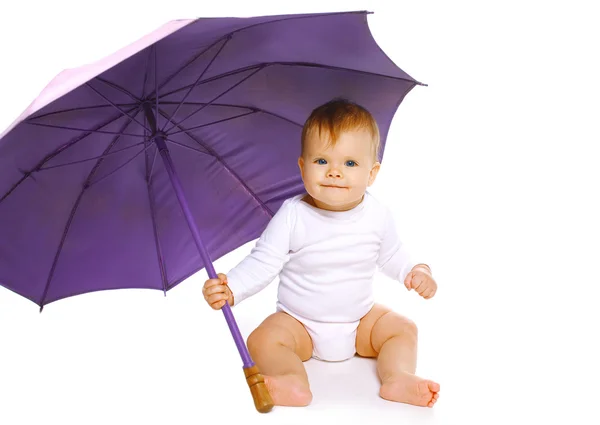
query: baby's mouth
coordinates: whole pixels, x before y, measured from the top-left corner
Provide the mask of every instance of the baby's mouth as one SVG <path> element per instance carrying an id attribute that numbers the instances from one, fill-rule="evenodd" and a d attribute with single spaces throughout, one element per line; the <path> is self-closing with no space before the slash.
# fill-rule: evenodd
<path id="1" fill-rule="evenodd" d="M 323 187 L 329 188 L 333 188 L 346 189 L 346 187 L 335 185 L 320 185 Z"/>

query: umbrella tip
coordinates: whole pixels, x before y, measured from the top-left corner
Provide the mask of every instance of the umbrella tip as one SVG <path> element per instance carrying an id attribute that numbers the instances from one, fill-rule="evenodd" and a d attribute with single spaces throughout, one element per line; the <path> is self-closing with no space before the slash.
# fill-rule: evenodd
<path id="1" fill-rule="evenodd" d="M 44 306 L 42 304 L 40 307 L 39 313 L 41 314 L 43 310 Z"/>

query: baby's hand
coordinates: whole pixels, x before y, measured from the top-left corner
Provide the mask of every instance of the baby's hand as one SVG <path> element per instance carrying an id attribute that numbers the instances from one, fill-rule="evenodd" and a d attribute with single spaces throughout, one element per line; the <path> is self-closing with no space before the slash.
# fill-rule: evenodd
<path id="1" fill-rule="evenodd" d="M 437 284 L 431 275 L 429 267 L 422 265 L 416 265 L 406 277 L 404 283 L 408 290 L 413 289 L 425 299 L 433 298 L 437 290 Z"/>
<path id="2" fill-rule="evenodd" d="M 233 294 L 227 285 L 227 276 L 220 273 L 218 275 L 218 279 L 210 279 L 205 282 L 202 292 L 207 303 L 215 310 L 221 309 L 225 304 L 228 301 L 231 306 L 234 302 Z"/>

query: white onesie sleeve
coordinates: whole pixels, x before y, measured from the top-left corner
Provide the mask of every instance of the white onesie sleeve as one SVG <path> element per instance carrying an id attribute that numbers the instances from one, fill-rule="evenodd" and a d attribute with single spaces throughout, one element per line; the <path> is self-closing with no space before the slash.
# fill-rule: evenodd
<path id="1" fill-rule="evenodd" d="M 399 238 L 394 221 L 393 216 L 386 207 L 386 211 L 383 224 L 383 235 L 377 264 L 381 271 L 387 276 L 403 283 L 406 276 L 417 263 L 412 260 L 406 247 Z"/>
<path id="2" fill-rule="evenodd" d="M 282 269 L 284 265 L 289 259 L 292 208 L 290 203 L 287 199 L 271 219 L 249 255 L 243 259 L 240 263 L 227 273 L 227 282 L 234 296 L 234 305 L 237 305 L 245 299 L 257 293 L 270 284 Z"/>

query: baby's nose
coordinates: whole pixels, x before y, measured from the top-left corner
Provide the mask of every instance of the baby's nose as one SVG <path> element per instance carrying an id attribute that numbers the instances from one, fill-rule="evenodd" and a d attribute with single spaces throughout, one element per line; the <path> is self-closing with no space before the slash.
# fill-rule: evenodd
<path id="1" fill-rule="evenodd" d="M 327 176 L 330 177 L 337 178 L 341 178 L 342 176 L 340 171 L 336 169 L 330 169 L 328 172 Z"/>

